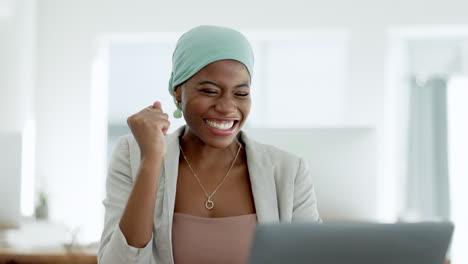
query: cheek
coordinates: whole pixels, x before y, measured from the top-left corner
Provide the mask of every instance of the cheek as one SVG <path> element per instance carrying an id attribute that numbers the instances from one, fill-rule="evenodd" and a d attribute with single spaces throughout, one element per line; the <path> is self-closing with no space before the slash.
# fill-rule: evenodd
<path id="1" fill-rule="evenodd" d="M 244 100 L 240 103 L 239 104 L 239 108 L 244 116 L 246 119 L 249 114 L 251 109 L 251 106 L 252 102 L 250 98 L 245 100 Z"/>
<path id="2" fill-rule="evenodd" d="M 185 116 L 190 118 L 193 121 L 206 112 L 209 107 L 210 103 L 206 98 L 200 97 L 196 97 L 198 98 L 191 98 L 186 101 L 185 102 L 183 111 Z"/>
<path id="3" fill-rule="evenodd" d="M 197 97 L 196 98 L 192 98 L 192 99 L 187 101 L 187 107 L 188 107 L 193 110 L 191 111 L 201 112 L 205 111 L 208 106 L 209 108 L 210 102 L 209 98 Z"/>

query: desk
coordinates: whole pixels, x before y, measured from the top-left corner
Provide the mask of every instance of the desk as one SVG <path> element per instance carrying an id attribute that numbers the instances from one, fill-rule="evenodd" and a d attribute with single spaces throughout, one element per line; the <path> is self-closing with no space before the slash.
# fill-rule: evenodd
<path id="1" fill-rule="evenodd" d="M 97 264 L 97 259 L 98 247 L 97 243 L 86 246 L 77 245 L 69 248 L 63 246 L 67 241 L 73 241 L 71 231 L 65 225 L 46 221 L 37 221 L 33 219 L 24 219 L 24 222 L 22 222 L 20 228 L 9 230 L 5 234 L 5 241 L 7 246 L 0 245 L 0 264 Z"/>
<path id="2" fill-rule="evenodd" d="M 97 257 L 96 250 L 92 249 L 80 250 L 76 250 L 69 252 L 63 249 L 26 249 L 4 248 L 0 248 L 0 264 L 97 264 Z"/>
<path id="3" fill-rule="evenodd" d="M 68 253 L 64 250 L 20 250 L 8 249 L 0 248 L 0 264 L 97 264 L 97 257 L 95 251 L 85 251 L 74 253 Z M 450 260 L 446 260 L 444 264 L 450 264 Z"/>

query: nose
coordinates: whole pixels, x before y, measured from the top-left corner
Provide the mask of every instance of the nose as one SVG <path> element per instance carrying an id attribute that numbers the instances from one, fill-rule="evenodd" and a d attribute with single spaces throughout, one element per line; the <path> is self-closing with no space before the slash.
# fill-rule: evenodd
<path id="1" fill-rule="evenodd" d="M 225 95 L 218 99 L 215 106 L 215 110 L 220 113 L 223 114 L 231 114 L 236 112 L 237 107 L 235 102 L 234 99 L 227 95 Z"/>

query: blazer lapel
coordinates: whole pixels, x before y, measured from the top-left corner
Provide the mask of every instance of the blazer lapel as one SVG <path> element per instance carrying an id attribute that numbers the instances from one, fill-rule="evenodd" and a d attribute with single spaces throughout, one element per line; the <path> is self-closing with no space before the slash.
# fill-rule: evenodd
<path id="1" fill-rule="evenodd" d="M 245 144 L 247 157 L 248 168 L 253 196 L 256 209 L 257 218 L 260 223 L 271 222 L 278 222 L 279 220 L 276 186 L 273 167 L 274 165 L 271 160 L 268 153 L 262 145 L 251 139 L 242 131 L 241 134 L 241 138 Z"/>
<path id="2" fill-rule="evenodd" d="M 169 224 L 172 226 L 173 215 L 174 211 L 175 203 L 178 174 L 179 157 L 180 153 L 179 146 L 179 137 L 184 130 L 185 126 L 182 126 L 173 133 L 167 136 L 167 152 L 164 159 L 164 164 L 165 186 L 167 191 L 168 207 Z"/>

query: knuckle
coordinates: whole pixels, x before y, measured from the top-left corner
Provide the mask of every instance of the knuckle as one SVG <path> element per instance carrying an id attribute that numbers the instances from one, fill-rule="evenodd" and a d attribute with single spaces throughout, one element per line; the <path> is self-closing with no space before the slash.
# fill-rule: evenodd
<path id="1" fill-rule="evenodd" d="M 145 119 L 141 118 L 135 118 L 135 120 L 133 122 L 135 125 L 142 126 L 146 124 L 146 123 Z"/>
<path id="2" fill-rule="evenodd" d="M 157 123 L 158 127 L 164 127 L 170 125 L 170 122 L 168 120 L 164 119 L 160 119 Z"/>

